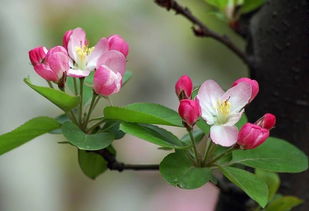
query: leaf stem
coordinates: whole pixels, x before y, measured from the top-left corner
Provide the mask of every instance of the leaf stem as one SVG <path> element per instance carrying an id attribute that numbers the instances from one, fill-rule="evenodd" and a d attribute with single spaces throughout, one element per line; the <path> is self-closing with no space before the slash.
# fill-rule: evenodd
<path id="1" fill-rule="evenodd" d="M 227 155 L 232 152 L 235 148 L 233 145 L 231 148 L 230 146 L 230 148 L 219 155 L 212 160 L 207 163 L 207 165 L 210 165 L 214 163 L 221 158 Z"/>
<path id="2" fill-rule="evenodd" d="M 88 112 L 83 124 L 83 127 L 86 128 L 90 117 L 92 112 L 93 111 L 95 107 L 95 103 L 97 95 L 94 91 L 92 97 L 92 98 Z"/>
<path id="3" fill-rule="evenodd" d="M 207 140 L 205 151 L 203 160 L 203 164 L 205 164 L 207 160 L 210 149 L 212 146 L 212 141 L 211 141 L 209 136 L 208 135 Z"/>
<path id="4" fill-rule="evenodd" d="M 82 121 L 83 109 L 83 88 L 84 78 L 80 78 L 80 95 L 81 99 L 79 113 L 79 122 L 80 126 L 82 125 Z"/>
<path id="5" fill-rule="evenodd" d="M 74 89 L 75 95 L 77 96 L 78 95 L 77 82 L 75 77 L 73 77 Z"/>

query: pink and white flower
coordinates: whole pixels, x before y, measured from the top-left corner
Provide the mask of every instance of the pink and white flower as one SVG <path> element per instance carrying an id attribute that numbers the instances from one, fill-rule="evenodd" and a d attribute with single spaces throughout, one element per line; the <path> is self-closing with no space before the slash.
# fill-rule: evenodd
<path id="1" fill-rule="evenodd" d="M 69 58 L 67 54 L 67 51 L 61 46 L 57 46 L 52 48 L 48 51 L 47 48 L 43 47 L 38 47 L 33 49 L 29 51 L 29 57 L 35 71 L 43 78 L 49 81 L 58 82 L 63 76 L 63 74 L 69 70 Z"/>
<path id="2" fill-rule="evenodd" d="M 240 130 L 238 137 L 237 143 L 244 149 L 253 149 L 264 143 L 269 136 L 269 130 L 262 127 L 258 125 L 250 123 L 246 123 Z"/>
<path id="3" fill-rule="evenodd" d="M 85 77 L 89 75 L 91 71 L 93 71 L 101 65 L 105 65 L 112 69 L 115 67 L 118 69 L 113 71 L 123 73 L 125 72 L 126 59 L 124 54 L 118 50 L 114 50 L 110 48 L 110 44 L 107 38 L 101 38 L 97 44 L 93 47 L 89 48 L 88 46 L 88 42 L 86 38 L 86 34 L 83 29 L 79 28 L 75 28 L 77 29 L 70 30 L 66 32 L 63 38 L 63 46 L 66 48 L 71 59 L 70 65 L 70 69 L 67 73 L 68 76 L 80 78 L 81 77 Z"/>
<path id="4" fill-rule="evenodd" d="M 192 99 L 184 99 L 182 100 L 181 100 L 179 105 L 178 112 L 181 117 L 186 124 L 191 127 L 194 125 L 201 115 L 201 110 L 198 99 L 190 100 Z"/>
<path id="5" fill-rule="evenodd" d="M 259 85 L 257 81 L 255 80 L 253 80 L 249 78 L 240 78 L 234 82 L 232 86 L 236 86 L 239 83 L 243 82 L 247 83 L 251 85 L 252 92 L 251 97 L 249 101 L 250 102 L 256 97 L 259 91 Z"/>
<path id="6" fill-rule="evenodd" d="M 202 117 L 211 127 L 210 132 L 210 136 L 213 142 L 222 146 L 231 146 L 237 142 L 238 130 L 236 126 L 234 126 L 240 119 L 244 110 L 244 108 L 248 103 L 251 97 L 252 91 L 251 85 L 242 81 L 225 92 L 223 90 L 215 81 L 211 80 L 206 80 L 201 86 L 198 93 L 197 97 L 199 100 L 202 112 Z"/>

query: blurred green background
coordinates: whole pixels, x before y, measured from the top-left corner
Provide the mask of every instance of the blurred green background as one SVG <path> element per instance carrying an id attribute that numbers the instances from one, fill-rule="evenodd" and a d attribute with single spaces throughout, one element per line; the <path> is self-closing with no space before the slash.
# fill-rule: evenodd
<path id="1" fill-rule="evenodd" d="M 228 88 L 234 80 L 247 74 L 246 68 L 238 58 L 221 44 L 209 39 L 195 37 L 190 29 L 191 25 L 186 19 L 160 8 L 150 0 L 92 0 L 88 1 L 78 0 L 1 0 L 0 15 L 0 109 L 1 122 L 0 133 L 10 131 L 31 118 L 44 115 L 54 117 L 62 112 L 21 82 L 24 77 L 30 76 L 34 83 L 45 85 L 45 81 L 35 74 L 28 58 L 28 51 L 36 46 L 43 45 L 49 48 L 55 45 L 61 45 L 64 32 L 75 27 L 83 27 L 92 47 L 101 37 L 119 33 L 130 45 L 127 68 L 135 75 L 118 95 L 111 96 L 115 105 L 123 105 L 134 102 L 155 102 L 177 109 L 178 101 L 174 93 L 174 84 L 181 75 L 189 74 L 197 86 L 207 79 L 217 80 L 224 88 Z M 134 211 L 213 210 L 218 191 L 210 184 L 194 191 L 182 190 L 170 186 L 160 177 L 158 172 L 107 172 L 93 181 L 84 176 L 78 166 L 76 150 L 70 146 L 56 143 L 65 139 L 61 136 L 55 135 L 44 135 L 0 157 L 0 210 L 7 211 L 95 211 L 99 210 L 114 211 Z M 128 136 L 115 142 L 119 160 L 129 163 L 159 163 L 167 152 L 158 150 L 156 146 L 133 137 Z M 210 14 L 207 6 L 202 0 L 178 1 L 185 4 L 211 28 L 221 33 L 225 33 L 243 49 L 245 43 L 229 29 L 227 25 Z M 169 128 L 181 137 L 185 131 Z M 98 109 L 95 113 L 100 114 L 103 109 Z"/>

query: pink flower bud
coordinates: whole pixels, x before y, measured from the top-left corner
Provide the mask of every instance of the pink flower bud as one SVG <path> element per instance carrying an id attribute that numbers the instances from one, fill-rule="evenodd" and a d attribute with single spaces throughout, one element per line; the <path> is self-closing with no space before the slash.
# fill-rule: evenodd
<path id="1" fill-rule="evenodd" d="M 247 83 L 251 85 L 252 91 L 251 98 L 249 100 L 250 103 L 257 95 L 259 91 L 259 85 L 257 81 L 255 80 L 253 80 L 249 78 L 241 78 L 237 80 L 233 83 L 234 84 L 231 86 L 236 86 L 238 83 L 243 82 Z"/>
<path id="2" fill-rule="evenodd" d="M 179 115 L 182 117 L 183 121 L 187 123 L 189 126 L 193 126 L 197 120 L 198 120 L 201 115 L 201 110 L 198 99 L 197 98 L 193 100 L 188 99 L 184 99 L 180 101 L 180 104 L 178 110 Z"/>
<path id="3" fill-rule="evenodd" d="M 129 49 L 128 43 L 119 35 L 113 35 L 107 38 L 108 40 L 110 50 L 116 50 L 120 52 L 126 57 L 127 57 Z"/>
<path id="4" fill-rule="evenodd" d="M 122 84 L 122 77 L 120 73 L 118 72 L 114 72 L 108 67 L 104 65 L 102 65 L 95 71 L 94 78 L 94 82 L 93 80 L 94 85 L 94 89 L 97 94 L 104 96 L 108 96 L 119 92 Z"/>
<path id="5" fill-rule="evenodd" d="M 67 31 L 66 31 L 63 37 L 63 47 L 66 49 L 68 49 L 68 43 L 73 32 L 73 30 L 69 30 Z"/>
<path id="6" fill-rule="evenodd" d="M 250 123 L 246 123 L 240 130 L 238 135 L 238 139 L 237 143 L 244 149 L 251 149 L 255 148 L 265 142 L 265 141 L 269 136 L 269 130 L 266 129 L 254 124 Z"/>
<path id="7" fill-rule="evenodd" d="M 193 86 L 192 81 L 190 77 L 186 75 L 182 75 L 178 80 L 175 85 L 175 91 L 177 95 L 180 100 L 184 99 L 188 99 L 191 98 L 192 90 L 193 90 Z"/>
<path id="8" fill-rule="evenodd" d="M 265 113 L 263 117 L 258 120 L 257 120 L 256 124 L 262 127 L 263 128 L 270 130 L 271 129 L 275 126 L 276 122 L 276 116 L 270 113 Z"/>
<path id="9" fill-rule="evenodd" d="M 36 48 L 35 48 L 31 50 L 27 53 L 29 53 L 29 58 L 31 62 L 32 65 L 34 66 L 38 64 L 42 63 L 42 62 L 46 56 L 48 49 L 47 51 L 46 47 L 41 46 Z"/>

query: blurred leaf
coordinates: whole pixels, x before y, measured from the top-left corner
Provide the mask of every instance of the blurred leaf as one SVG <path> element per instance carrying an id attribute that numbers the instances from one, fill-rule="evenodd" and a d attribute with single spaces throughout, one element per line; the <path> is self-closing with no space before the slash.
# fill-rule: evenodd
<path id="1" fill-rule="evenodd" d="M 270 137 L 260 146 L 254 149 L 250 150 L 237 150 L 233 151 L 233 158 L 232 163 L 238 163 L 255 168 L 259 168 L 265 170 L 275 172 L 280 172 L 293 173 L 305 171 L 308 167 L 308 159 L 306 155 L 296 147 L 288 142 L 281 139 Z"/>
<path id="2" fill-rule="evenodd" d="M 175 126 L 182 127 L 182 121 L 177 112 L 171 109 L 158 104 L 146 103 L 134 103 L 136 104 L 131 104 L 124 107 L 119 107 L 109 106 L 104 109 L 104 116 L 106 119 L 117 120 L 136 123 L 157 124 Z"/>
<path id="3" fill-rule="evenodd" d="M 193 100 L 197 95 L 200 87 L 201 86 L 196 86 L 198 87 L 194 87 L 194 88 L 191 95 Z"/>
<path id="4" fill-rule="evenodd" d="M 205 0 L 208 4 L 220 10 L 224 10 L 227 5 L 228 5 L 229 1 L 230 0 Z"/>
<path id="5" fill-rule="evenodd" d="M 120 121 L 108 120 L 106 120 L 104 125 L 101 131 L 104 132 L 109 132 L 113 134 L 115 140 L 120 139 L 123 137 L 124 137 L 125 133 L 119 129 L 120 127 Z"/>
<path id="6" fill-rule="evenodd" d="M 93 94 L 93 82 L 94 72 L 92 72 L 85 78 L 84 82 L 83 91 L 83 104 L 87 104 L 90 100 Z M 74 86 L 74 78 L 72 77 L 68 77 L 67 80 L 66 84 L 69 88 L 72 93 L 75 93 Z M 78 94 L 80 91 L 80 81 L 77 77 L 76 79 L 75 77 Z"/>
<path id="7" fill-rule="evenodd" d="M 220 169 L 223 173 L 225 177 L 226 177 L 233 183 L 243 190 L 246 194 L 258 203 L 261 207 L 265 207 L 268 201 L 268 189 L 266 184 L 255 176 L 255 175 L 251 173 L 241 169 L 232 167 L 221 167 Z"/>
<path id="8" fill-rule="evenodd" d="M 245 0 L 244 3 L 241 8 L 241 13 L 243 14 L 248 13 L 255 10 L 256 9 L 257 9 L 262 6 L 262 5 L 266 3 L 266 0 Z"/>
<path id="9" fill-rule="evenodd" d="M 196 129 L 194 130 L 193 130 L 192 134 L 196 143 L 198 143 L 202 140 L 205 135 L 205 133 L 200 129 Z M 191 139 L 189 134 L 184 135 L 181 139 L 181 143 L 182 142 L 186 145 L 192 145 Z"/>
<path id="10" fill-rule="evenodd" d="M 63 123 L 71 121 L 66 115 L 67 114 L 63 114 L 58 116 L 54 119 L 62 125 Z M 51 134 L 62 134 L 62 132 L 61 128 L 58 128 L 49 132 Z"/>
<path id="11" fill-rule="evenodd" d="M 207 135 L 209 135 L 210 131 L 210 125 L 207 124 L 206 121 L 201 118 L 197 121 L 196 125 Z"/>
<path id="12" fill-rule="evenodd" d="M 241 128 L 244 124 L 248 122 L 248 120 L 244 112 L 241 118 L 235 125 L 238 129 L 242 129 Z"/>
<path id="13" fill-rule="evenodd" d="M 182 188 L 187 189 L 194 189 L 200 187 L 205 184 L 212 179 L 211 171 L 209 168 L 195 167 L 190 159 L 186 155 L 184 151 L 177 151 L 166 156 L 160 164 L 160 172 L 162 176 L 166 181 L 172 185 Z"/>
<path id="14" fill-rule="evenodd" d="M 272 201 L 265 209 L 265 211 L 289 211 L 293 208 L 303 203 L 303 200 L 300 199 L 296 197 L 292 196 L 285 196 L 278 198 Z"/>
<path id="15" fill-rule="evenodd" d="M 130 80 L 133 75 L 133 73 L 129 71 L 126 71 L 123 77 L 122 82 L 122 87 Z"/>
<path id="16" fill-rule="evenodd" d="M 69 111 L 75 107 L 80 103 L 80 97 L 72 96 L 69 95 L 61 91 L 54 89 L 46 87 L 37 86 L 32 84 L 28 78 L 25 78 L 24 81 L 27 85 L 50 101 L 61 109 L 65 111 Z"/>
<path id="17" fill-rule="evenodd" d="M 60 127 L 61 125 L 54 119 L 47 117 L 38 117 L 28 121 L 19 127 L 12 131 L 1 135 L 0 138 L 0 155 L 5 153 L 31 140 L 36 137 L 55 129 Z"/>
<path id="18" fill-rule="evenodd" d="M 85 134 L 79 127 L 74 124 L 70 122 L 65 122 L 62 126 L 63 135 L 67 138 L 69 142 L 78 148 L 84 150 L 97 150 L 102 149 L 107 147 L 111 144 L 114 139 L 113 135 L 111 133 L 103 132 L 105 133 L 89 134 Z"/>
<path id="19" fill-rule="evenodd" d="M 103 173 L 107 170 L 107 163 L 103 158 L 103 157 L 96 153 L 82 150 L 78 150 L 78 159 L 79 165 L 81 169 L 85 175 L 92 179 L 94 179 L 98 176 Z"/>
<path id="20" fill-rule="evenodd" d="M 259 169 L 255 169 L 255 174 L 258 178 L 262 180 L 267 184 L 269 192 L 268 195 L 268 201 L 272 200 L 277 191 L 280 186 L 280 179 L 278 175 L 278 174 L 271 172 L 266 171 Z"/>
<path id="21" fill-rule="evenodd" d="M 162 147 L 174 148 L 181 149 L 186 148 L 189 146 L 185 146 L 175 135 L 168 131 L 162 128 L 153 125 L 143 124 L 125 123 L 121 123 L 120 129 L 126 133 L 127 133 L 140 138 L 154 144 L 158 145 Z"/>

